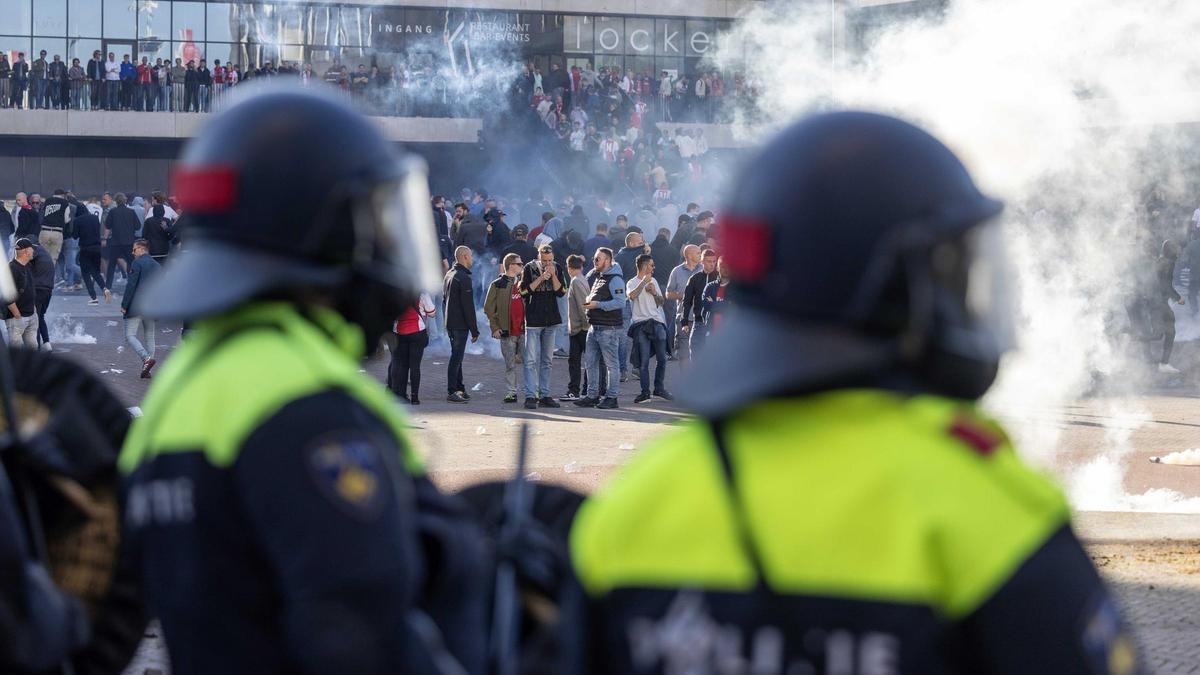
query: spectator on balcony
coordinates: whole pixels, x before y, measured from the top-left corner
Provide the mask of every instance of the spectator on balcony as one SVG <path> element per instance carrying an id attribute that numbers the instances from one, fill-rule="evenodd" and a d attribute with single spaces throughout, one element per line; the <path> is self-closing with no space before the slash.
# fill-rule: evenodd
<path id="1" fill-rule="evenodd" d="M 24 107 L 24 96 L 29 74 L 29 66 L 25 59 L 25 54 L 22 52 L 18 52 L 16 59 L 13 63 L 10 78 L 10 102 L 11 106 L 19 109 Z"/>
<path id="2" fill-rule="evenodd" d="M 136 84 L 132 107 L 139 111 L 152 110 L 154 90 L 152 72 L 152 67 L 148 61 L 148 57 L 142 56 L 141 63 L 136 66 Z"/>
<path id="3" fill-rule="evenodd" d="M 189 61 L 187 65 L 184 80 L 184 95 L 183 112 L 198 112 L 199 73 L 197 72 L 194 61 Z"/>
<path id="4" fill-rule="evenodd" d="M 8 61 L 6 53 L 0 51 L 0 108 L 8 108 L 10 99 L 9 92 L 11 72 L 11 67 Z"/>
<path id="5" fill-rule="evenodd" d="M 170 72 L 169 59 L 165 61 L 160 58 L 156 59 L 155 72 L 155 78 L 157 86 L 157 110 L 160 112 L 165 112 L 170 110 Z"/>
<path id="6" fill-rule="evenodd" d="M 47 75 L 48 65 L 46 59 L 46 50 L 41 50 L 38 58 L 33 61 L 30 68 L 29 77 L 31 87 L 29 109 L 47 108 Z"/>
<path id="7" fill-rule="evenodd" d="M 213 81 L 211 72 L 207 65 L 206 59 L 201 58 L 197 70 L 197 76 L 199 103 L 199 109 L 203 112 L 210 112 L 210 94 Z"/>
<path id="8" fill-rule="evenodd" d="M 186 87 L 187 69 L 184 65 L 181 58 L 176 57 L 174 66 L 170 67 L 170 73 L 169 82 L 171 86 L 171 110 L 175 112 L 180 112 L 184 111 L 184 103 L 186 95 Z"/>
<path id="9" fill-rule="evenodd" d="M 88 82 L 86 73 L 81 65 L 79 58 L 73 58 L 71 67 L 68 72 L 68 80 L 69 94 L 68 103 L 65 107 L 69 107 L 76 110 L 85 110 L 90 99 L 87 93 L 87 86 Z"/>
<path id="10" fill-rule="evenodd" d="M 86 69 L 90 109 L 95 110 L 101 109 L 103 83 L 105 79 L 105 68 L 103 56 L 101 50 L 95 50 L 92 55 L 92 58 L 88 61 Z"/>
<path id="11" fill-rule="evenodd" d="M 119 106 L 121 110 L 127 111 L 132 108 L 137 72 L 136 67 L 130 59 L 130 55 L 125 54 L 119 67 Z"/>
<path id="12" fill-rule="evenodd" d="M 213 86 L 211 97 L 213 101 L 219 101 L 223 95 L 228 84 L 228 67 L 222 65 L 221 61 L 218 59 L 213 61 L 212 76 Z"/>
<path id="13" fill-rule="evenodd" d="M 68 69 L 66 63 L 62 61 L 60 55 L 55 54 L 47 67 L 47 100 L 49 105 L 56 109 L 66 109 L 69 105 L 69 89 Z"/>
<path id="14" fill-rule="evenodd" d="M 367 87 L 371 81 L 365 64 L 359 64 L 351 79 L 351 90 L 352 94 L 357 101 L 361 103 L 365 98 Z"/>

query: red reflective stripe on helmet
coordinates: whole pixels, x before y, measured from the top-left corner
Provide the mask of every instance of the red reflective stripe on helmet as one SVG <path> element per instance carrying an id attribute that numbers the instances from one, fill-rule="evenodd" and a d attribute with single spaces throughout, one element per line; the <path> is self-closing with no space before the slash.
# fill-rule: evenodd
<path id="1" fill-rule="evenodd" d="M 978 454 L 986 457 L 992 455 L 996 449 L 1002 445 L 1004 438 L 978 423 L 964 417 L 960 417 L 954 421 L 947 431 L 951 435 L 968 446 Z"/>
<path id="2" fill-rule="evenodd" d="M 223 167 L 202 167 L 193 169 L 178 169 L 173 176 L 173 191 L 179 202 L 181 210 L 187 213 L 225 213 L 231 211 L 236 203 L 236 174 L 232 169 Z"/>
<path id="3" fill-rule="evenodd" d="M 719 237 L 719 250 L 724 261 L 731 268 L 734 278 L 741 282 L 750 283 L 762 280 L 768 271 L 771 263 L 772 232 L 764 221 L 734 215 L 724 217 L 718 221 Z"/>

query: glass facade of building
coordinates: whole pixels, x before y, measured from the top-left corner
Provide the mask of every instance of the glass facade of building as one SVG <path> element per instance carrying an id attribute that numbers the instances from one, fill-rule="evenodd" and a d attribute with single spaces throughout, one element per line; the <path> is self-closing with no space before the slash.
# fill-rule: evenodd
<path id="1" fill-rule="evenodd" d="M 352 67 L 359 63 L 455 69 L 461 73 L 497 57 L 535 62 L 547 73 L 550 63 L 595 68 L 617 66 L 633 72 L 695 72 L 732 22 L 725 20 L 604 16 L 371 6 L 209 2 L 177 0 L 0 0 L 0 50 L 12 57 L 20 50 L 31 60 L 41 51 L 86 61 L 95 50 L 139 57 L 219 60 L 247 66 L 284 61 L 312 63 L 318 70 L 336 59 Z"/>

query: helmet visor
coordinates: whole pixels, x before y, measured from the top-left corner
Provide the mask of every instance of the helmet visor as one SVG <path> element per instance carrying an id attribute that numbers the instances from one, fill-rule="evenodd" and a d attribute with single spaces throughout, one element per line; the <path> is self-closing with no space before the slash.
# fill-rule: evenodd
<path id="1" fill-rule="evenodd" d="M 389 284 L 413 293 L 436 292 L 442 277 L 438 244 L 431 211 L 427 171 L 424 162 L 416 158 L 405 158 L 401 163 L 398 178 L 379 184 L 363 205 L 371 210 L 357 219 L 359 234 L 356 238 L 355 258 L 363 267 L 372 268 Z"/>
<path id="2" fill-rule="evenodd" d="M 999 351 L 1003 352 L 1015 347 L 1015 333 L 1013 321 L 1013 275 L 999 220 L 991 220 L 974 228 L 965 236 L 970 261 L 966 273 L 966 306 L 973 322 L 992 336 Z"/>

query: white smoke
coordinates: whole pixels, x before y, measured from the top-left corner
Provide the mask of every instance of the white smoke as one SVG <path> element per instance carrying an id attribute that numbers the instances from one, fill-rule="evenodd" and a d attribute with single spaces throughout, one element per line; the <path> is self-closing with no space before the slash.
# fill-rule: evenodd
<path id="1" fill-rule="evenodd" d="M 1200 74 L 1194 60 L 1185 58 L 1200 31 L 1200 5 L 1179 0 L 1151 0 L 1139 3 L 1086 0 L 948 0 L 944 10 L 919 19 L 878 19 L 867 29 L 867 15 L 896 17 L 920 3 L 860 9 L 854 0 L 809 3 L 770 3 L 748 14 L 718 46 L 716 60 L 723 72 L 745 70 L 763 82 L 759 115 L 738 113 L 738 132 L 754 140 L 812 110 L 856 107 L 898 115 L 929 129 L 960 154 L 984 190 L 1009 202 L 1006 218 L 1007 243 L 1018 272 L 1019 350 L 1008 358 L 987 404 L 1016 418 L 1060 416 L 1064 406 L 1101 387 L 1124 394 L 1134 390 L 1145 372 L 1139 350 L 1117 338 L 1134 265 L 1148 266 L 1144 240 L 1183 235 L 1182 222 L 1147 222 L 1143 206 L 1150 187 L 1157 187 L 1169 199 L 1185 199 L 1186 180 L 1177 162 L 1186 147 L 1182 131 L 1149 123 L 1165 121 L 1163 101 L 1196 88 Z M 1099 509 L 1136 509 L 1155 500 L 1128 497 L 1123 486 L 1123 467 L 1132 449 L 1128 437 L 1147 417 L 1136 403 L 1119 403 L 1106 425 L 1109 445 L 1095 460 L 1070 470 L 1064 480 L 1076 505 Z M 1045 467 L 1059 459 L 1062 424 L 1017 423 L 1012 429 L 1026 456 Z"/>

